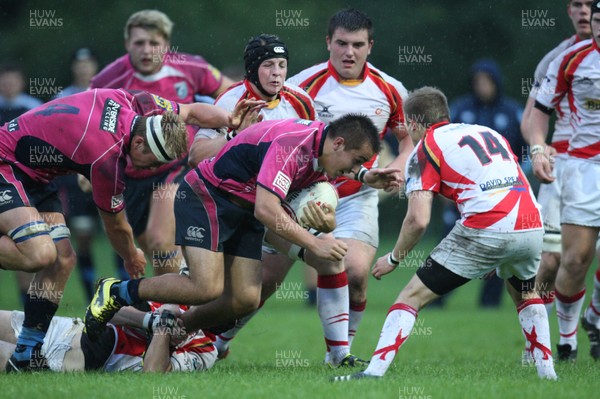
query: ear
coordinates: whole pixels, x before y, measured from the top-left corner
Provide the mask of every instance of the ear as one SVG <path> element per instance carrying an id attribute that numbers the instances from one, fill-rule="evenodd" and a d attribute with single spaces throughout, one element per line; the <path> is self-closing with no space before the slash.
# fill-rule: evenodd
<path id="1" fill-rule="evenodd" d="M 135 150 L 137 152 L 142 153 L 144 149 L 145 145 L 145 139 L 141 136 L 137 135 L 132 138 L 131 145 L 131 151 Z"/>
<path id="2" fill-rule="evenodd" d="M 327 50 L 330 51 L 331 51 L 331 39 L 327 34 L 326 38 Z"/>
<path id="3" fill-rule="evenodd" d="M 372 48 L 374 44 L 374 41 L 372 40 L 371 39 L 368 45 L 368 51 L 367 55 L 370 55 L 371 53 Z"/>
<path id="4" fill-rule="evenodd" d="M 345 147 L 345 139 L 342 137 L 335 137 L 333 141 L 333 147 L 334 151 L 342 150 L 343 151 Z"/>

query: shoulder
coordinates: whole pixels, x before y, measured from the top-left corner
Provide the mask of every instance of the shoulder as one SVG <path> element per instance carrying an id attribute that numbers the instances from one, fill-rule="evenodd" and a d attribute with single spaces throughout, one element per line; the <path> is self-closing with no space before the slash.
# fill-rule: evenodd
<path id="1" fill-rule="evenodd" d="M 296 85 L 300 87 L 304 87 L 306 85 L 302 84 L 307 80 L 313 77 L 327 72 L 327 62 L 324 62 L 305 69 L 301 71 L 295 75 L 287 79 L 287 82 Z"/>
<path id="2" fill-rule="evenodd" d="M 133 69 L 130 64 L 128 58 L 127 54 L 120 57 L 102 69 L 97 75 L 93 77 L 91 83 L 90 82 L 91 87 L 104 87 L 110 84 L 117 78 L 127 72 L 133 73 Z"/>
<path id="3" fill-rule="evenodd" d="M 406 99 L 408 95 L 408 92 L 404 85 L 398 80 L 384 72 L 373 66 L 372 64 L 368 63 L 369 69 L 373 75 L 383 80 L 386 84 L 395 88 L 403 99 Z"/>

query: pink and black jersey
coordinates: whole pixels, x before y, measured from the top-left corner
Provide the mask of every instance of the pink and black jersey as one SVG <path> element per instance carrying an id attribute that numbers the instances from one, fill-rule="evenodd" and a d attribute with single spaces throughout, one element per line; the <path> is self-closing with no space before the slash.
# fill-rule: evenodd
<path id="1" fill-rule="evenodd" d="M 172 101 L 185 104 L 194 103 L 194 95 L 210 95 L 217 91 L 221 84 L 223 78 L 221 72 L 205 61 L 202 57 L 183 53 L 168 52 L 164 55 L 162 68 L 157 73 L 150 75 L 143 75 L 137 72 L 130 61 L 129 55 L 124 55 L 106 67 L 92 79 L 91 88 L 121 88 L 129 90 L 140 90 L 149 92 Z M 176 160 L 172 162 L 150 170 L 143 170 L 135 169 L 130 163 L 126 169 L 126 176 L 139 179 L 146 178 L 160 174 L 170 169 L 181 161 Z M 190 146 L 193 141 L 197 128 L 190 126 L 188 128 Z"/>
<path id="2" fill-rule="evenodd" d="M 96 89 L 51 101 L 12 120 L 0 128 L 0 160 L 13 165 L 21 170 L 35 181 L 45 184 L 57 176 L 72 173 L 80 173 L 92 182 L 94 203 L 102 210 L 115 213 L 123 210 L 124 173 L 130 142 L 130 135 L 136 119 L 140 115 L 148 116 L 162 113 L 168 110 L 179 113 L 178 104 L 145 92 L 131 93 L 124 90 Z"/>
<path id="3" fill-rule="evenodd" d="M 276 195 L 283 201 L 290 190 L 296 190 L 307 186 L 314 182 L 327 180 L 325 174 L 318 166 L 318 160 L 325 138 L 324 130 L 326 126 L 323 122 L 300 119 L 286 119 L 283 120 L 266 121 L 250 126 L 225 145 L 215 157 L 205 160 L 198 165 L 198 169 L 206 180 L 219 189 L 249 202 L 255 203 L 256 188 L 258 184 Z M 198 179 L 197 173 L 190 173 L 185 177 L 189 184 L 194 184 L 188 179 Z"/>
<path id="4" fill-rule="evenodd" d="M 566 98 L 570 114 L 570 124 L 573 131 L 569 143 L 568 155 L 600 162 L 600 50 L 594 40 L 587 40 L 578 43 L 561 53 L 550 65 L 545 79 L 536 98 L 537 105 L 550 109 L 555 108 Z"/>
<path id="5" fill-rule="evenodd" d="M 350 113 L 361 113 L 367 115 L 378 129 L 382 138 L 388 128 L 394 129 L 399 127 L 404 120 L 402 104 L 403 98 L 407 97 L 407 91 L 402 83 L 367 63 L 360 79 L 352 80 L 346 80 L 340 77 L 331 62 L 326 62 L 309 68 L 290 78 L 286 81 L 296 85 L 305 90 L 314 101 L 319 120 L 328 123 Z M 341 176 L 336 181 L 341 198 L 356 193 L 360 189 L 361 183 Z M 371 168 L 374 164 L 378 156 L 376 155 L 363 166 Z"/>
<path id="6" fill-rule="evenodd" d="M 518 163 L 518 159 L 512 152 L 508 143 L 504 137 L 493 130 L 483 126 L 475 125 L 441 123 L 433 126 L 429 129 L 410 155 L 406 167 L 406 194 L 415 191 L 430 191 L 440 194 L 456 203 L 461 215 L 460 223 L 467 227 L 507 232 L 521 230 L 542 229 L 540 210 L 529 184 Z"/>

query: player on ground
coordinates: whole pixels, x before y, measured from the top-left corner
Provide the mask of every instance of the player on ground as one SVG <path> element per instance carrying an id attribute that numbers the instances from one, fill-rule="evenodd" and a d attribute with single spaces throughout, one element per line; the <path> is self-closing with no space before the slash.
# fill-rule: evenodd
<path id="1" fill-rule="evenodd" d="M 0 190 L 2 197 L 0 206 L 0 267 L 9 270 L 22 270 L 35 274 L 25 306 L 24 326 L 17 342 L 16 351 L 8 363 L 12 370 L 29 370 L 32 353 L 39 351 L 50 322 L 57 309 L 64 288 L 75 262 L 75 255 L 68 239 L 70 235 L 65 223 L 56 188 L 51 181 L 54 177 L 71 173 L 81 173 L 92 182 L 94 201 L 99 209 L 108 238 L 116 252 L 124 259 L 126 269 L 131 276 L 143 275 L 146 263 L 143 252 L 134 245 L 132 233 L 124 212 L 123 191 L 125 187 L 122 179 L 127 157 L 136 168 L 149 168 L 183 157 L 187 149 L 187 133 L 184 122 L 208 126 L 239 126 L 242 113 L 233 116 L 220 108 L 205 104 L 181 105 L 144 92 L 133 95 L 123 90 L 96 89 L 49 102 L 11 121 L 0 128 Z"/>
<path id="2" fill-rule="evenodd" d="M 545 231 L 541 264 L 536 279 L 536 288 L 540 293 L 549 315 L 555 299 L 554 284 L 560 262 L 561 254 L 560 210 L 561 184 L 560 177 L 563 163 L 567 157 L 568 142 L 573 129 L 570 123 L 571 114 L 567 97 L 564 97 L 557 106 L 557 117 L 551 139 L 551 146 L 556 153 L 553 158 L 554 162 L 554 176 L 556 180 L 551 183 L 541 185 L 537 197 L 541 207 Z M 536 96 L 550 64 L 559 54 L 576 43 L 590 38 L 591 33 L 590 22 L 590 7 L 593 0 L 570 0 L 567 7 L 567 11 L 576 33 L 546 54 L 537 66 L 534 76 L 534 84 L 530 92 L 522 119 L 521 129 L 525 139 L 529 137 L 531 111 L 534 106 Z M 557 346 L 557 360 L 572 360 L 576 358 L 577 350 L 563 341 L 563 336 Z M 563 309 L 557 309 L 557 315 L 560 319 L 564 313 Z"/>
<path id="3" fill-rule="evenodd" d="M 408 209 L 396 245 L 390 253 L 378 259 L 372 271 L 373 276 L 378 279 L 394 270 L 421 239 L 430 221 L 433 196 L 438 193 L 458 203 L 462 219 L 433 251 L 402 291 L 389 311 L 375 351 L 368 367 L 364 372 L 334 378 L 339 381 L 369 377 L 382 377 L 391 364 L 397 352 L 410 334 L 419 311 L 433 300 L 472 280 L 493 272 L 507 281 L 507 289 L 517 308 L 519 321 L 527 342 L 527 349 L 535 360 L 540 378 L 556 379 L 550 347 L 550 335 L 547 316 L 542 302 L 534 288 L 535 275 L 540 261 L 543 233 L 539 209 L 528 182 L 506 140 L 502 135 L 484 126 L 449 123 L 450 117 L 446 98 L 442 92 L 433 88 L 425 87 L 411 93 L 403 106 L 408 130 L 417 144 L 406 165 L 406 190 L 408 197 Z"/>
<path id="4" fill-rule="evenodd" d="M 129 90 L 144 90 L 179 103 L 193 103 L 195 95 L 206 95 L 215 98 L 234 83 L 199 56 L 173 51 L 170 41 L 173 24 L 165 13 L 155 10 L 142 10 L 131 15 L 125 25 L 124 34 L 127 53 L 103 69 L 92 81 L 91 88 L 123 88 Z M 125 192 L 128 219 L 134 229 L 134 235 L 142 248 L 152 259 L 155 273 L 177 272 L 182 253 L 174 246 L 175 221 L 173 215 L 173 201 L 178 184 L 188 170 L 185 160 L 176 160 L 159 168 L 141 171 L 129 165 L 126 170 L 126 183 L 128 188 Z M 189 127 L 189 143 L 191 143 L 197 129 Z"/>
<path id="5" fill-rule="evenodd" d="M 316 237 L 301 227 L 288 216 L 281 204 L 290 190 L 297 190 L 315 182 L 354 172 L 380 149 L 376 128 L 367 117 L 360 115 L 349 115 L 327 125 L 321 122 L 296 119 L 264 121 L 248 128 L 241 134 L 235 137 L 213 158 L 204 161 L 186 176 L 178 191 L 175 209 L 177 224 L 176 243 L 182 246 L 185 259 L 191 276 L 165 275 L 153 278 L 123 281 L 108 279 L 102 281 L 86 314 L 86 326 L 88 333 L 100 330 L 120 306 L 151 299 L 161 301 L 199 305 L 210 302 L 195 311 L 194 317 L 211 326 L 228 322 L 230 315 L 241 316 L 253 312 L 259 305 L 261 285 L 261 248 L 265 227 L 285 239 L 314 253 L 317 257 L 332 261 L 340 261 L 346 253 L 346 244 L 331 237 Z M 378 188 L 398 188 L 399 171 L 392 169 L 374 169 L 364 175 L 365 181 Z"/>
<path id="6" fill-rule="evenodd" d="M 128 306 L 122 309 L 106 327 L 98 341 L 91 341 L 83 331 L 84 324 L 79 318 L 54 317 L 50 325 L 42 350 L 43 358 L 39 361 L 46 364 L 50 370 L 60 372 L 101 370 L 106 372 L 129 371 L 161 372 L 178 371 L 203 371 L 212 367 L 216 361 L 217 353 L 210 339 L 200 331 L 189 335 L 178 325 L 177 318 L 187 307 L 149 303 L 147 313 Z M 0 365 L 5 365 L 14 348 L 16 339 L 20 332 L 24 314 L 18 311 L 0 311 Z"/>
<path id="7" fill-rule="evenodd" d="M 552 163 L 549 158 L 554 152 L 544 145 L 551 113 L 567 97 L 571 113 L 570 122 L 573 126 L 566 159 L 562 165 L 561 180 L 561 203 L 560 213 L 562 244 L 562 258 L 556 277 L 555 286 L 560 338 L 559 345 L 563 346 L 564 359 L 574 359 L 577 346 L 577 324 L 585 296 L 585 277 L 594 257 L 600 224 L 600 191 L 590 186 L 589 182 L 596 181 L 600 168 L 600 132 L 600 55 L 598 51 L 600 40 L 600 0 L 595 0 L 591 7 L 591 25 L 592 39 L 578 43 L 564 51 L 550 64 L 546 77 L 536 97 L 535 107 L 531 110 L 530 139 L 532 159 L 535 176 L 543 183 L 549 183 L 555 180 Z M 600 359 L 600 271 L 596 271 L 592 301 L 581 320 L 590 340 L 590 354 L 595 359 Z"/>

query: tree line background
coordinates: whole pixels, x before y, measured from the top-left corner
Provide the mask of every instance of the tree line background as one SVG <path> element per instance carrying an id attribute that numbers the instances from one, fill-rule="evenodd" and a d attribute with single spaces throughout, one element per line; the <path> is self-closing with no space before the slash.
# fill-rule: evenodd
<path id="1" fill-rule="evenodd" d="M 535 67 L 544 54 L 574 32 L 566 11 L 567 1 L 517 0 L 494 2 L 474 0 L 430 0 L 314 1 L 266 0 L 251 2 L 236 0 L 209 1 L 205 0 L 149 1 L 86 0 L 80 1 L 52 0 L 0 0 L 0 63 L 17 62 L 23 66 L 28 78 L 64 87 L 70 84 L 69 58 L 78 47 L 89 47 L 94 51 L 102 67 L 125 53 L 123 28 L 129 15 L 141 9 L 154 8 L 165 12 L 175 23 L 171 44 L 173 49 L 183 52 L 202 55 L 213 65 L 234 77 L 243 71 L 242 51 L 249 38 L 261 33 L 278 34 L 288 46 L 290 53 L 288 77 L 328 58 L 325 40 L 328 19 L 337 10 L 350 6 L 366 12 L 373 19 L 375 44 L 369 59 L 377 67 L 399 80 L 410 90 L 425 85 L 438 86 L 451 99 L 469 90 L 469 68 L 479 58 L 493 58 L 500 64 L 504 77 L 504 92 L 525 104 L 527 93 Z M 396 234 L 401 220 L 387 220 L 382 227 Z M 389 212 L 404 214 L 405 201 L 394 201 Z M 418 56 L 415 63 L 407 62 L 413 54 Z"/>

